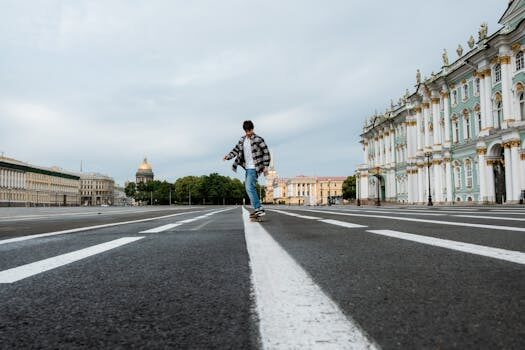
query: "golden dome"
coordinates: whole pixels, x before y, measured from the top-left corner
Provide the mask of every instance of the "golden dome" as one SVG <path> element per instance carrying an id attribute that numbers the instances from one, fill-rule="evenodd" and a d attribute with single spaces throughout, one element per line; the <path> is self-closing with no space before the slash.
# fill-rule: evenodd
<path id="1" fill-rule="evenodd" d="M 152 168 L 150 164 L 148 162 L 146 156 L 143 161 L 139 167 L 139 170 L 152 170 Z"/>

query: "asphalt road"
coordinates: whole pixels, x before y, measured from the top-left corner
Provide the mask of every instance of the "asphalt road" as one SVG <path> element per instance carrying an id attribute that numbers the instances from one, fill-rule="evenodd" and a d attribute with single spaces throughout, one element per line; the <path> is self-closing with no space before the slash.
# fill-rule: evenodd
<path id="1" fill-rule="evenodd" d="M 22 348 L 69 349 L 73 348 L 284 349 L 363 349 L 524 349 L 525 343 L 525 207 L 411 207 L 268 207 L 266 219 L 260 224 L 247 221 L 247 212 L 240 207 L 106 208 L 82 208 L 43 210 L 25 209 L 0 211 L 0 349 Z"/>

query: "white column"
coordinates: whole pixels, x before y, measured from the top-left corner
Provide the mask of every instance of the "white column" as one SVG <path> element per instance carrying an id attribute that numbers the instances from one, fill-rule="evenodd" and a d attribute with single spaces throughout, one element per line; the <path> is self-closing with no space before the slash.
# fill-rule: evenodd
<path id="1" fill-rule="evenodd" d="M 511 144 L 511 149 L 510 149 L 512 165 L 512 185 L 513 193 L 512 200 L 517 201 L 519 200 L 522 187 L 520 180 L 520 168 L 519 164 L 520 160 L 518 151 L 520 143 L 519 141 L 512 141 Z"/>
<path id="2" fill-rule="evenodd" d="M 442 160 L 438 160 L 440 161 L 436 161 L 433 165 L 434 171 L 434 181 L 436 198 L 436 202 L 443 202 L 443 193 L 441 165 Z"/>
<path id="3" fill-rule="evenodd" d="M 525 189 L 525 154 L 523 149 L 521 149 L 520 152 L 520 176 L 521 190 Z"/>
<path id="4" fill-rule="evenodd" d="M 376 137 L 374 140 L 374 166 L 378 166 L 379 164 L 379 138 Z"/>
<path id="5" fill-rule="evenodd" d="M 431 143 L 430 139 L 429 120 L 430 122 L 429 108 L 429 104 L 427 103 L 423 103 L 423 113 L 424 133 L 424 148 L 430 148 Z"/>
<path id="6" fill-rule="evenodd" d="M 445 146 L 449 147 L 451 143 L 451 129 L 450 116 L 449 97 L 449 93 L 448 91 L 444 93 L 443 92 L 444 113 L 444 133 L 443 138 Z"/>
<path id="7" fill-rule="evenodd" d="M 368 189 L 369 189 L 368 184 L 368 175 L 366 172 L 362 172 L 360 176 L 360 188 L 361 194 L 360 192 L 361 199 L 364 199 L 369 200 L 369 196 Z"/>
<path id="8" fill-rule="evenodd" d="M 420 107 L 416 107 L 416 130 L 417 128 L 416 134 L 417 140 L 416 138 L 417 147 L 417 151 L 421 151 L 423 148 L 423 136 L 421 132 L 420 131 L 423 123 L 422 118 L 421 109 Z"/>
<path id="9" fill-rule="evenodd" d="M 418 166 L 418 176 L 417 174 L 418 182 L 418 201 L 419 203 L 423 203 L 424 201 L 424 167 L 422 167 Z"/>
<path id="10" fill-rule="evenodd" d="M 501 77 L 503 105 L 503 119 L 506 121 L 513 120 L 514 118 L 511 111 L 512 91 L 511 93 L 512 79 L 511 66 L 510 62 L 511 60 L 510 56 L 500 56 L 501 72 Z"/>
<path id="11" fill-rule="evenodd" d="M 491 160 L 487 160 L 486 163 L 486 183 L 487 187 L 486 188 L 487 200 L 492 203 L 495 202 L 495 183 L 493 165 L 493 161 Z"/>
<path id="12" fill-rule="evenodd" d="M 368 142 L 365 138 L 364 143 L 364 159 L 363 164 L 368 164 Z"/>
<path id="13" fill-rule="evenodd" d="M 513 192 L 514 194 L 513 187 L 512 174 L 514 174 L 512 160 L 510 147 L 510 143 L 505 143 L 504 146 L 505 169 L 506 195 L 506 201 L 511 201 L 514 199 Z"/>
<path id="14" fill-rule="evenodd" d="M 485 88 L 485 107 L 486 117 L 485 115 L 486 123 L 486 127 L 489 128 L 493 128 L 494 126 L 492 106 L 492 84 L 491 71 L 492 70 L 488 69 L 484 72 L 485 80 L 484 78 Z"/>
<path id="15" fill-rule="evenodd" d="M 478 171 L 480 195 L 479 200 L 480 203 L 484 203 L 487 199 L 487 195 L 486 172 L 486 163 L 485 159 L 486 149 L 480 149 L 482 148 L 478 149 Z"/>
<path id="16" fill-rule="evenodd" d="M 441 137 L 440 117 L 439 108 L 439 102 L 440 102 L 439 98 L 433 98 L 432 101 L 432 107 L 431 105 L 432 110 L 433 130 L 433 143 L 434 145 L 438 145 L 442 144 Z"/>
<path id="17" fill-rule="evenodd" d="M 484 74 L 479 74 L 478 72 L 475 77 L 479 78 L 480 84 L 479 83 L 480 89 L 480 111 L 482 123 L 481 128 L 482 126 L 482 130 L 480 130 L 480 132 L 486 128 L 487 126 L 486 98 L 485 96 L 486 92 L 485 89 Z"/>
<path id="18" fill-rule="evenodd" d="M 446 181 L 446 190 L 447 202 L 452 203 L 453 201 L 453 189 L 452 178 L 451 163 L 451 159 L 446 157 L 445 162 L 445 169 L 446 175 L 445 173 Z"/>

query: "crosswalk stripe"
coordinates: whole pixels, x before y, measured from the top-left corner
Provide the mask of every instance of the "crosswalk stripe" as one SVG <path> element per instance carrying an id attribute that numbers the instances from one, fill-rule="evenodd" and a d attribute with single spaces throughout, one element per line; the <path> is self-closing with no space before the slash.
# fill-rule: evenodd
<path id="1" fill-rule="evenodd" d="M 154 228 L 146 230 L 145 230 L 138 232 L 142 234 L 145 233 L 158 233 L 163 232 L 182 225 L 185 224 L 194 222 L 203 219 L 208 218 L 213 215 L 230 210 L 234 209 L 233 208 L 229 208 L 224 210 L 219 210 L 209 213 L 196 217 L 179 221 L 174 223 L 164 225 Z"/>
<path id="2" fill-rule="evenodd" d="M 0 283 L 13 283 L 40 273 L 54 269 L 103 252 L 134 242 L 145 237 L 126 237 L 100 244 L 83 249 L 28 264 L 6 270 L 0 272 Z"/>
<path id="3" fill-rule="evenodd" d="M 362 228 L 367 227 L 367 226 L 341 221 L 329 219 L 325 219 L 321 220 L 318 220 L 321 222 L 338 226 L 349 228 Z"/>
<path id="4" fill-rule="evenodd" d="M 309 216 L 293 213 L 279 210 L 271 209 L 273 210 L 268 210 L 271 211 L 276 212 L 282 214 L 298 218 L 313 220 L 322 220 L 323 218 L 311 216 Z"/>
<path id="5" fill-rule="evenodd" d="M 349 317 L 344 315 L 337 305 L 331 300 L 302 268 L 286 252 L 259 223 L 250 222 L 248 210 L 243 209 L 243 217 L 246 243 L 250 259 L 251 277 L 254 290 L 261 342 L 263 349 L 318 349 L 322 348 L 339 349 L 374 349 L 378 348 L 372 340 L 368 338 L 356 323 Z"/>
<path id="6" fill-rule="evenodd" d="M 58 235 L 70 233 L 82 232 L 85 231 L 98 229 L 112 227 L 122 225 L 153 221 L 154 220 L 162 219 L 192 213 L 201 212 L 202 210 L 198 211 L 193 211 L 181 213 L 173 214 L 150 218 L 127 221 L 114 223 L 83 227 L 53 232 L 38 234 L 24 236 L 2 240 L 0 240 L 0 245 L 17 242 L 38 238 L 40 238 Z"/>
<path id="7" fill-rule="evenodd" d="M 454 215 L 455 217 L 470 218 L 483 219 L 494 220 L 498 220 L 517 221 L 525 221 L 525 218 L 505 217 L 484 216 L 474 215 Z"/>
<path id="8" fill-rule="evenodd" d="M 525 264 L 525 253 L 497 248 L 489 247 L 467 243 L 419 235 L 397 231 L 389 230 L 367 230 L 371 233 L 410 241 L 449 249 L 468 253 L 512 262 L 520 264 Z"/>
<path id="9" fill-rule="evenodd" d="M 361 217 L 366 217 L 395 220 L 415 222 L 430 223 L 432 224 L 445 225 L 467 227 L 483 228 L 485 229 L 510 231 L 525 232 L 525 228 L 519 227 L 505 226 L 493 225 L 470 223 L 461 222 L 445 221 L 425 219 L 412 218 L 402 217 L 398 217 L 382 215 L 360 214 L 355 214 L 343 212 L 319 210 L 296 209 L 301 211 L 314 212 L 346 216 Z"/>

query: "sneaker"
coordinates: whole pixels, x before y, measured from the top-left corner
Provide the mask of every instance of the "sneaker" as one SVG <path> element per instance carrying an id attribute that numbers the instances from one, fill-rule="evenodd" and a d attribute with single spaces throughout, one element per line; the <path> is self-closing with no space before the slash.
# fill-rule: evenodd
<path id="1" fill-rule="evenodd" d="M 250 213 L 249 217 L 252 218 L 256 218 L 257 216 L 257 211 L 253 211 L 255 212 Z"/>
<path id="2" fill-rule="evenodd" d="M 259 216 L 263 216 L 267 214 L 265 213 L 264 209 L 260 208 L 258 209 L 254 212 L 255 215 L 259 217 Z"/>

